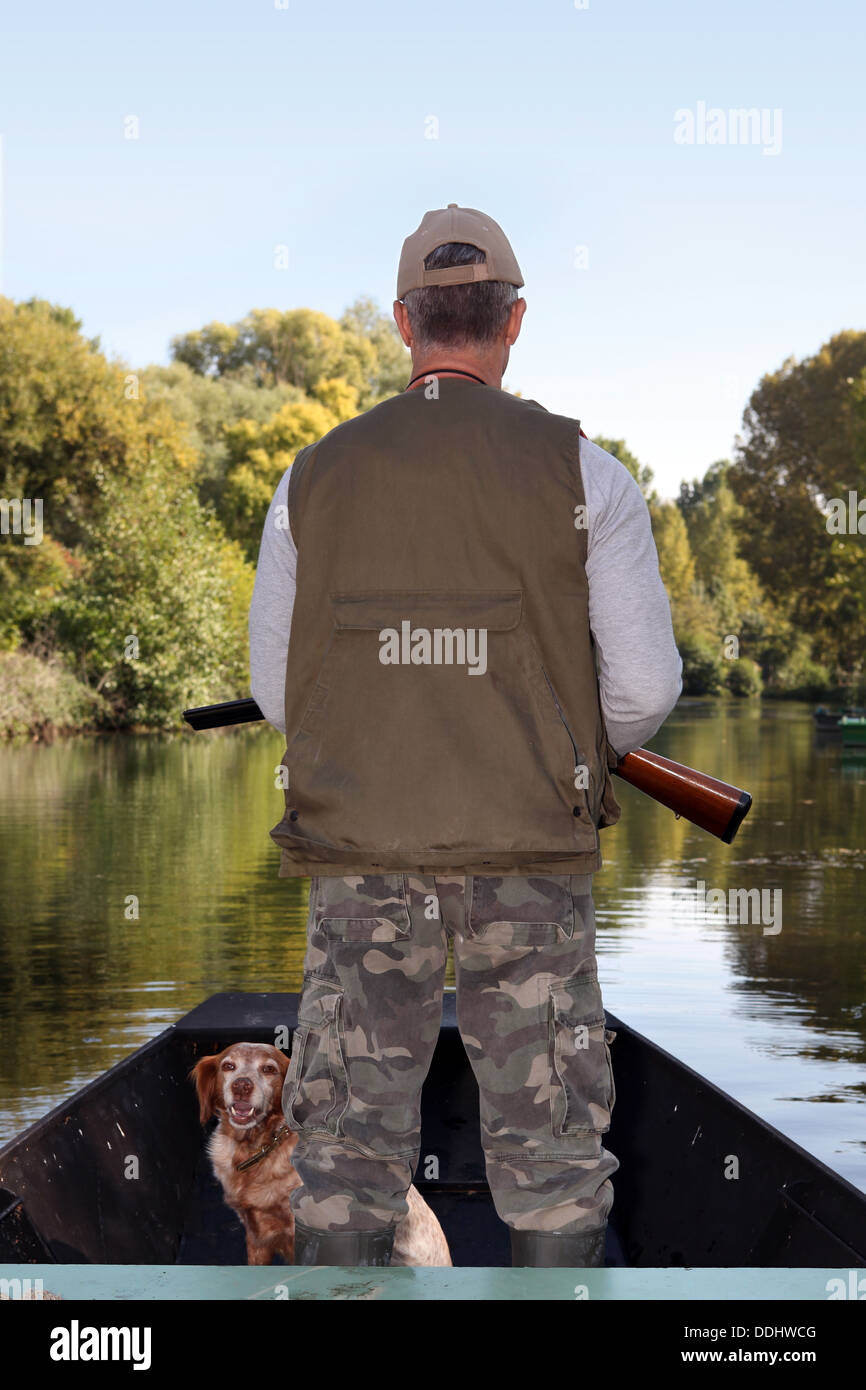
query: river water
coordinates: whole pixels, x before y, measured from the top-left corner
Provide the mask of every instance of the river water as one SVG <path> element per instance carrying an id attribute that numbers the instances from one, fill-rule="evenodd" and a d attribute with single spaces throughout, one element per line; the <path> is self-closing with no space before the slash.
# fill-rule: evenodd
<path id="1" fill-rule="evenodd" d="M 600 977 L 607 1008 L 696 1069 L 866 1191 L 866 759 L 814 731 L 809 707 L 794 703 L 683 701 L 651 744 L 653 749 L 751 790 L 754 806 L 733 845 L 726 847 L 618 781 L 622 820 L 601 834 L 605 865 L 595 879 Z M 305 938 L 307 881 L 277 879 L 278 851 L 267 834 L 283 812 L 274 774 L 285 745 L 274 730 L 259 726 L 192 736 L 75 738 L 52 744 L 0 746 L 0 1143 L 6 1140 L 208 996 L 221 990 L 299 990 Z M 709 892 L 762 889 L 763 919 L 736 921 L 713 910 Z"/>

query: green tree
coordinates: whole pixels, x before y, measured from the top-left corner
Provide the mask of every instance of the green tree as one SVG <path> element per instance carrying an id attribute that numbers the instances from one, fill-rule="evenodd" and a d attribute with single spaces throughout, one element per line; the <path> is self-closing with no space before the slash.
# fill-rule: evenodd
<path id="1" fill-rule="evenodd" d="M 361 408 L 365 409 L 405 389 L 410 377 L 411 357 L 398 332 L 392 316 L 379 311 L 374 300 L 362 296 L 346 310 L 339 321 L 351 344 L 369 343 L 373 349 L 372 361 L 366 361 L 366 370 L 362 369 L 364 377 L 364 388 L 361 393 Z"/>
<path id="2" fill-rule="evenodd" d="M 174 337 L 171 346 L 174 358 L 202 376 L 226 378 L 249 372 L 257 385 L 270 388 L 288 384 L 311 396 L 321 380 L 341 379 L 357 391 L 358 408 L 363 410 L 406 386 L 408 358 L 394 324 L 367 299 L 360 299 L 337 321 L 323 313 L 306 308 L 283 310 L 274 308 L 254 309 L 234 326 L 214 322 L 201 329 Z"/>
<path id="3" fill-rule="evenodd" d="M 845 331 L 834 336 L 813 355 L 799 362 L 789 357 L 776 372 L 765 375 L 751 397 L 744 416 L 745 438 L 739 442 L 729 480 L 743 510 L 741 552 L 772 599 L 789 607 L 795 627 L 811 636 L 815 658 L 853 672 L 860 668 L 866 635 L 866 574 L 862 536 L 832 534 L 826 526 L 830 499 L 866 496 L 866 413 L 863 394 L 866 365 L 866 332 Z"/>
<path id="4" fill-rule="evenodd" d="M 698 579 L 686 525 L 681 512 L 674 502 L 651 500 L 649 506 L 653 532 L 659 558 L 660 573 L 670 601 L 672 621 L 677 640 L 691 636 L 708 648 L 719 647 L 719 624 L 717 610 Z"/>
<path id="5" fill-rule="evenodd" d="M 716 646 L 699 637 L 687 633 L 677 637 L 678 648 L 683 662 L 683 694 L 690 696 L 719 694 L 724 686 L 726 671 L 720 653 Z"/>
<path id="6" fill-rule="evenodd" d="M 139 377 L 120 361 L 108 362 L 99 349 L 98 339 L 83 338 L 81 324 L 70 309 L 35 298 L 21 303 L 0 296 L 0 496 L 40 503 L 44 538 L 39 545 L 25 545 L 17 535 L 0 535 L 0 581 L 4 597 L 0 620 L 0 646 L 10 651 L 21 641 L 37 641 L 45 611 L 74 574 L 89 518 L 98 502 L 101 480 L 110 475 L 130 481 L 141 474 L 157 449 L 177 476 L 193 476 L 196 459 L 184 426 L 161 401 L 143 399 Z"/>
<path id="7" fill-rule="evenodd" d="M 230 461 L 220 508 L 220 514 L 227 534 L 239 542 L 248 558 L 254 562 L 257 556 L 265 517 L 279 481 L 302 447 L 317 440 L 340 422 L 339 417 L 320 401 L 313 399 L 283 407 L 262 426 L 251 420 L 241 420 L 225 429 Z M 343 392 L 336 383 L 330 382 L 323 392 L 337 403 L 353 401 L 354 397 Z"/>
<path id="8" fill-rule="evenodd" d="M 157 459 L 131 483 L 116 477 L 106 477 L 100 488 L 100 505 L 86 523 L 86 548 L 80 572 L 54 605 L 52 617 L 59 640 L 67 652 L 74 653 L 75 674 L 107 701 L 106 723 L 175 727 L 183 707 L 236 694 L 249 688 L 245 622 L 255 574 L 236 544 L 227 540 L 214 517 L 202 509 L 192 488 L 174 478 L 164 459 Z"/>
<path id="9" fill-rule="evenodd" d="M 40 544 L 30 547 L 8 537 L 0 538 L 0 589 L 3 599 L 0 609 L 0 650 L 13 651 L 22 640 L 38 644 L 46 613 L 57 597 L 74 578 L 80 566 L 80 559 L 50 536 L 45 536 Z"/>
<path id="10" fill-rule="evenodd" d="M 731 663 L 726 676 L 726 687 L 737 697 L 749 697 L 759 695 L 763 689 L 763 684 L 760 667 L 756 662 L 747 658 L 741 658 Z"/>
<path id="11" fill-rule="evenodd" d="M 726 460 L 710 466 L 702 480 L 681 486 L 680 510 L 684 516 L 697 576 L 716 610 L 719 626 L 723 633 L 741 633 L 744 624 L 750 617 L 754 619 L 761 610 L 763 597 L 759 582 L 738 550 L 743 527 L 743 508 L 737 501 L 728 481 L 730 465 Z"/>
<path id="12" fill-rule="evenodd" d="M 681 513 L 674 503 L 655 501 L 649 507 L 653 532 L 659 558 L 660 573 L 672 605 L 682 605 L 692 597 L 695 583 L 695 564 L 685 523 Z"/>
<path id="13" fill-rule="evenodd" d="M 183 429 L 162 402 L 142 400 L 136 375 L 121 362 L 107 362 L 96 341 L 83 338 L 80 323 L 69 310 L 35 298 L 23 303 L 0 297 L 0 483 L 2 495 L 43 499 L 46 528 L 55 539 L 67 545 L 78 541 L 81 523 L 96 495 L 101 474 L 114 471 L 131 476 L 145 467 L 155 446 L 171 456 L 172 468 L 191 475 L 196 460 Z"/>
<path id="14" fill-rule="evenodd" d="M 303 402 L 306 398 L 301 389 L 287 384 L 271 387 L 256 385 L 254 368 L 242 367 L 229 376 L 221 377 L 199 374 L 185 362 L 177 360 L 167 366 L 155 365 L 146 367 L 141 373 L 141 390 L 146 399 L 162 401 L 174 418 L 183 425 L 191 448 L 196 456 L 195 476 L 201 500 L 215 502 L 219 508 L 227 470 L 231 461 L 226 429 L 244 418 L 263 426 L 283 405 Z"/>

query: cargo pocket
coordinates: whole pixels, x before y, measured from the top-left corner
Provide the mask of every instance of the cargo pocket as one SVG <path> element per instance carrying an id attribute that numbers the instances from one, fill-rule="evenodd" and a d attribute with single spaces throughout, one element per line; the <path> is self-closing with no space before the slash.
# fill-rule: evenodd
<path id="1" fill-rule="evenodd" d="M 356 875 L 345 877 L 319 877 L 313 911 L 314 927 L 329 937 L 350 941 L 371 942 L 389 942 L 405 940 L 411 936 L 411 924 L 404 873 L 371 875 Z"/>
<path id="2" fill-rule="evenodd" d="M 615 1098 L 615 1089 L 609 1044 L 615 1035 L 606 1029 L 601 992 L 595 970 L 553 982 L 549 987 L 549 1038 L 551 1062 L 551 1117 L 553 1133 L 558 1136 L 572 1134 L 599 1135 L 609 1130 Z"/>
<path id="3" fill-rule="evenodd" d="M 292 1044 L 291 1058 L 283 1091 L 283 1114 L 291 1129 L 323 1130 L 335 1136 L 341 1134 L 340 1123 L 349 1101 L 348 1077 L 343 1036 L 342 1007 L 343 998 L 342 989 L 331 982 L 308 979 L 305 984 Z"/>
<path id="4" fill-rule="evenodd" d="M 465 916 L 467 938 L 482 940 L 498 946 L 547 946 L 573 937 L 575 921 L 574 907 L 569 875 L 539 876 L 472 876 L 467 897 Z"/>

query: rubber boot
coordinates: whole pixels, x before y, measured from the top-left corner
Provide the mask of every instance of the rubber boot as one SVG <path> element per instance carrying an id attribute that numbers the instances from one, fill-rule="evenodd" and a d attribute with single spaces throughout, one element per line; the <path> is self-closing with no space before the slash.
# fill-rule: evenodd
<path id="1" fill-rule="evenodd" d="M 371 1231 L 322 1232 L 304 1226 L 295 1221 L 295 1265 L 356 1267 L 361 1266 L 387 1266 L 390 1262 L 394 1240 L 394 1227 Z"/>
<path id="2" fill-rule="evenodd" d="M 606 1225 L 583 1233 L 568 1234 L 522 1230 L 511 1228 L 512 1267 L 548 1267 L 591 1268 L 604 1266 L 606 1231 Z"/>

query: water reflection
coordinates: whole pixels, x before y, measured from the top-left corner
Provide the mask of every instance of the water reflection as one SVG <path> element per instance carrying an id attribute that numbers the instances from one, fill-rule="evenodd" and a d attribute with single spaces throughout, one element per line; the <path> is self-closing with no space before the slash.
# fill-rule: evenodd
<path id="1" fill-rule="evenodd" d="M 864 943 L 866 932 L 863 891 L 866 765 L 852 766 L 836 738 L 816 738 L 806 706 L 737 706 L 708 711 L 681 706 L 652 745 L 657 750 L 750 788 L 756 802 L 734 845 L 727 848 L 647 804 L 631 787 L 622 789 L 623 821 L 607 836 L 607 869 L 596 879 L 601 973 L 607 1005 L 866 1190 Z M 781 890 L 782 926 L 777 935 L 765 934 L 762 922 L 737 923 L 707 913 L 694 892 L 699 879 L 712 889 Z"/>

